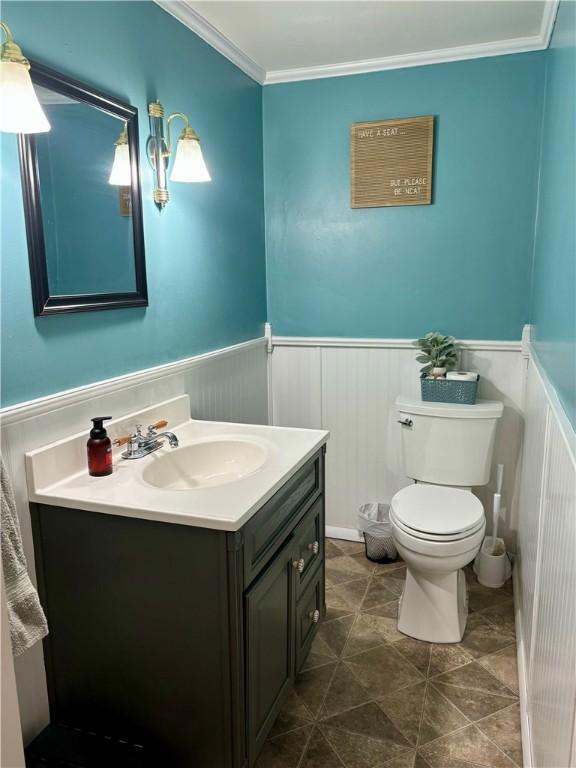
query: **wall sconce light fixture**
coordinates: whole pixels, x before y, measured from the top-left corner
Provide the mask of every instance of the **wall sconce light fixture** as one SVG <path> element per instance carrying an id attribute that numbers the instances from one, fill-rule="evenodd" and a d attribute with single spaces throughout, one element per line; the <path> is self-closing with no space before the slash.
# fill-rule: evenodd
<path id="1" fill-rule="evenodd" d="M 12 133 L 36 133 L 50 131 L 50 125 L 36 95 L 29 73 L 30 63 L 23 54 L 20 48 L 13 40 L 10 29 L 5 23 L 0 21 L 0 28 L 6 39 L 0 46 L 0 131 Z"/>
<path id="2" fill-rule="evenodd" d="M 179 118 L 185 123 L 184 128 L 178 138 L 173 167 L 170 177 L 170 181 L 193 183 L 212 181 L 206 166 L 201 149 L 199 137 L 191 127 L 187 116 L 179 112 L 172 113 L 166 120 L 166 140 L 164 136 L 164 108 L 158 100 L 149 104 L 149 116 L 151 133 L 147 143 L 147 152 L 149 161 L 155 172 L 155 178 L 154 201 L 161 210 L 169 200 L 169 193 L 167 187 L 166 173 L 172 150 L 170 134 L 170 127 L 173 120 Z"/>
<path id="3" fill-rule="evenodd" d="M 131 168 L 127 129 L 127 123 L 125 122 L 122 131 L 115 144 L 115 150 L 114 159 L 109 179 L 109 184 L 120 186 L 131 186 Z"/>

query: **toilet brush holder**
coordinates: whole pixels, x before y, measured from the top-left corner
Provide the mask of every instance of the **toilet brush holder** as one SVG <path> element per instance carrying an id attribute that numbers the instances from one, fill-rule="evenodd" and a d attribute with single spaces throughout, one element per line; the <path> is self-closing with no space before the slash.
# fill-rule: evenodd
<path id="1" fill-rule="evenodd" d="M 486 537 L 483 542 L 481 549 L 474 562 L 473 568 L 480 584 L 486 587 L 495 588 L 501 588 L 511 575 L 511 564 L 506 552 L 505 544 L 503 538 L 496 538 L 494 548 L 493 537 Z"/>

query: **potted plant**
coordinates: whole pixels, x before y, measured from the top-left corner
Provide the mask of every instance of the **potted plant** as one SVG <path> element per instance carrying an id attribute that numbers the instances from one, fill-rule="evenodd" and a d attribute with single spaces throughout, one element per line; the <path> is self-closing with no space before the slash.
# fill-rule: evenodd
<path id="1" fill-rule="evenodd" d="M 420 371 L 423 377 L 430 375 L 434 378 L 444 377 L 447 370 L 455 368 L 458 361 L 458 354 L 456 349 L 454 337 L 444 335 L 437 332 L 430 332 L 413 343 L 422 351 L 416 358 L 418 362 L 424 364 Z"/>

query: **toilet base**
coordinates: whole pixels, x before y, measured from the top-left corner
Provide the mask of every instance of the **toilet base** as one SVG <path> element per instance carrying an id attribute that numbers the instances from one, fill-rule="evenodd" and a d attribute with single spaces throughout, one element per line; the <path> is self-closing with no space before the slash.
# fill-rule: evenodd
<path id="1" fill-rule="evenodd" d="M 461 641 L 465 630 L 468 611 L 467 587 L 465 573 L 462 569 L 449 572 L 429 572 L 425 574 L 408 566 L 405 585 L 399 607 L 398 630 L 404 634 L 426 642 L 441 643 L 456 643 Z"/>

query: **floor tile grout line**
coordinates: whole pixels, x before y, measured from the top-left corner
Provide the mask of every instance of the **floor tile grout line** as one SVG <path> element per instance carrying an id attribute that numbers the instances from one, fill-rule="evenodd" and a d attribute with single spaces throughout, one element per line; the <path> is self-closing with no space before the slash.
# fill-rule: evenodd
<path id="1" fill-rule="evenodd" d="M 362 606 L 373 582 L 377 576 L 389 574 L 406 564 L 399 562 L 396 567 L 379 571 L 376 565 L 368 574 L 356 575 L 351 579 L 327 586 L 331 590 L 366 578 L 366 585 L 356 606 L 343 616 L 335 617 L 324 624 L 353 616 L 342 650 L 333 658 L 309 668 L 305 671 L 319 669 L 332 663 L 335 665 L 316 717 L 313 716 L 305 703 L 304 708 L 311 719 L 306 725 L 284 731 L 281 735 L 292 733 L 300 728 L 311 727 L 311 732 L 297 765 L 302 766 L 310 744 L 314 730 L 318 729 L 342 766 L 346 767 L 343 759 L 322 730 L 322 726 L 332 717 L 346 713 L 373 702 L 387 716 L 381 705 L 382 698 L 375 696 L 369 692 L 354 671 L 353 659 L 362 654 L 381 647 L 387 647 L 391 650 L 396 651 L 421 679 L 416 682 L 412 681 L 395 689 L 395 694 L 424 682 L 424 692 L 418 728 L 416 745 L 406 746 L 400 754 L 405 755 L 410 751 L 426 760 L 421 750 L 443 738 L 452 735 L 472 726 L 490 742 L 496 750 L 516 766 L 516 763 L 504 749 L 482 731 L 480 724 L 509 710 L 518 705 L 518 694 L 507 684 L 481 662 L 485 659 L 499 654 L 516 645 L 513 641 L 502 647 L 477 656 L 472 656 L 467 649 L 461 646 L 461 650 L 470 656 L 469 661 L 430 676 L 434 643 L 429 645 L 428 660 L 425 673 L 421 673 L 419 668 L 395 646 L 405 637 L 394 639 L 383 638 L 379 643 L 349 656 L 344 655 L 349 644 L 351 635 L 361 616 L 366 615 L 379 616 L 368 612 L 398 601 L 397 595 L 392 599 L 362 611 Z M 509 699 L 510 703 L 500 709 L 488 714 L 476 721 L 472 721 L 458 706 L 437 689 L 435 683 L 444 684 L 439 679 L 443 675 L 470 665 L 477 661 L 479 666 L 504 689 L 503 693 L 494 695 Z M 424 744 L 420 743 L 424 715 L 428 694 L 431 689 L 461 715 L 467 724 L 453 731 L 451 730 Z M 368 700 L 331 715 L 322 714 L 327 699 L 340 665 L 345 667 L 353 676 L 360 688 L 365 691 Z M 509 632 L 505 626 L 482 613 L 493 606 L 488 606 L 476 612 L 485 624 L 505 634 Z M 508 594 L 501 596 L 496 605 L 501 604 L 513 597 Z M 402 729 L 395 727 L 408 743 Z M 347 553 L 341 551 L 343 556 L 351 557 L 353 553 Z M 463 763 L 475 765 L 466 759 Z M 514 630 L 509 633 L 514 637 Z M 349 732 L 344 726 L 343 731 Z"/>
<path id="2" fill-rule="evenodd" d="M 482 665 L 485 670 L 494 677 L 514 696 L 519 701 L 519 692 L 515 691 L 512 687 L 498 677 L 492 672 L 488 669 Z M 478 660 L 480 664 L 480 659 Z M 487 657 L 480 657 L 483 658 Z"/>
<path id="3" fill-rule="evenodd" d="M 306 743 L 305 747 L 297 764 L 296 768 L 300 768 L 306 755 L 312 737 L 317 726 L 318 721 L 319 719 L 317 714 L 313 720 L 310 734 Z M 322 709 L 338 668 L 338 664 L 337 662 L 333 671 L 325 693 L 319 706 L 318 713 L 322 712 Z"/>
<path id="4" fill-rule="evenodd" d="M 476 762 L 471 762 L 467 760 L 461 759 L 463 758 L 458 758 L 459 762 L 463 763 L 464 765 L 468 765 L 472 768 L 479 768 L 479 764 Z M 421 754 L 417 756 L 419 756 L 426 760 L 426 756 Z M 512 762 L 516 767 L 516 765 L 513 760 Z M 418 753 L 421 750 L 417 750 Z M 507 755 L 504 756 L 508 757 Z M 428 762 L 427 765 L 429 765 Z"/>
<path id="5" fill-rule="evenodd" d="M 354 615 L 354 620 L 351 625 L 349 630 L 343 647 L 341 652 L 337 657 L 338 662 L 342 662 L 343 654 L 345 650 L 347 645 L 353 628 L 357 621 L 360 614 L 360 608 L 352 612 L 353 613 L 349 615 Z M 359 602 L 359 606 L 361 607 L 362 604 L 370 587 L 372 580 L 373 576 L 367 577 L 367 583 L 361 598 Z M 328 624 L 332 623 L 329 620 Z"/>
<path id="6" fill-rule="evenodd" d="M 352 579 L 347 579 L 343 581 L 339 581 L 335 583 L 326 582 L 326 589 L 331 589 L 345 585 L 351 583 L 355 581 L 359 581 L 365 578 L 370 580 L 374 577 L 370 574 L 365 573 L 362 575 L 355 574 Z"/>
<path id="7" fill-rule="evenodd" d="M 447 699 L 432 683 L 435 679 L 448 671 L 453 671 L 462 667 L 466 666 L 475 662 L 479 663 L 481 659 L 491 655 L 503 649 L 485 654 L 479 657 L 474 657 L 470 655 L 471 659 L 464 664 L 450 670 L 446 670 L 433 676 L 429 675 L 430 666 L 431 664 L 432 648 L 430 648 L 427 670 L 424 678 L 425 684 L 425 691 L 417 737 L 417 750 L 420 744 L 420 735 L 427 693 L 429 682 L 436 692 L 438 694 L 446 701 L 454 707 L 465 719 L 470 724 L 474 724 L 455 704 Z M 363 602 L 372 582 L 376 572 L 370 577 L 363 597 L 360 603 L 360 610 L 356 613 L 356 617 L 348 636 L 343 652 L 344 652 L 350 636 L 353 627 L 357 620 L 358 616 L 361 612 Z M 504 688 L 512 693 L 517 700 L 517 695 L 504 683 L 500 680 L 482 665 L 483 669 L 500 683 Z M 341 653 L 341 662 L 345 662 L 347 658 L 350 659 L 360 654 L 372 649 L 366 649 L 365 651 L 361 651 L 357 654 L 348 657 L 344 657 Z M 388 645 L 392 648 L 396 642 L 397 644 L 402 638 L 394 641 L 383 641 L 382 645 Z M 397 652 L 410 664 L 415 668 L 419 674 L 420 672 L 410 660 L 399 650 Z M 489 625 L 495 626 L 495 623 L 489 621 L 488 617 L 484 617 L 479 611 L 477 612 L 484 620 L 488 620 Z M 362 683 L 354 672 L 354 670 L 348 667 L 358 682 L 362 685 Z M 396 689 L 399 691 L 411 686 L 409 685 Z M 463 649 L 465 653 L 469 653 L 464 647 Z M 387 601 L 389 602 L 382 605 L 384 605 L 396 601 Z M 449 735 L 454 732 L 449 732 L 449 734 L 443 734 L 445 735 Z M 374 700 L 378 705 L 378 699 Z M 510 706 L 512 706 L 517 702 L 515 701 Z M 503 598 L 502 602 L 507 598 Z M 415 683 L 410 684 L 415 686 Z M 510 707 L 503 707 L 506 709 Z M 495 627 L 499 629 L 501 627 Z M 374 646 L 375 648 L 380 646 Z M 497 712 L 502 710 L 496 710 Z"/>
<path id="8" fill-rule="evenodd" d="M 438 690 L 434 684 L 435 679 L 446 672 L 430 677 L 428 674 L 431 662 L 432 648 L 430 649 L 426 679 L 426 687 L 424 695 L 421 715 L 417 737 L 417 744 L 416 749 L 420 750 L 420 738 L 423 714 L 428 690 L 428 685 L 431 685 L 434 689 L 441 697 L 455 708 L 464 718 L 468 724 L 460 729 L 456 729 L 445 734 L 421 746 L 426 746 L 433 743 L 433 742 L 471 726 L 472 725 L 477 727 L 477 723 L 481 722 L 486 719 L 498 713 L 509 709 L 517 704 L 518 698 L 515 694 L 515 700 L 509 705 L 486 716 L 478 721 L 472 721 L 456 704 L 452 702 Z M 479 731 L 495 746 L 497 750 L 510 760 L 516 765 L 515 761 L 497 744 L 478 728 Z M 472 659 L 466 663 L 453 669 L 459 669 L 475 662 L 479 663 L 481 658 L 491 655 L 496 652 L 491 652 L 480 657 Z M 507 686 L 488 670 L 484 670 L 489 674 L 508 690 L 512 690 Z M 455 670 L 447 670 L 451 672 Z M 392 646 L 395 643 L 391 643 Z"/>
<path id="9" fill-rule="evenodd" d="M 458 686 L 440 681 L 435 678 L 431 678 L 430 681 L 433 685 L 436 684 L 444 685 L 450 688 L 454 688 L 460 690 L 470 690 L 481 693 L 487 696 L 491 696 L 509 699 L 511 703 L 505 707 L 505 708 L 519 701 L 519 697 L 516 695 L 510 695 L 502 693 L 493 693 L 477 688 L 472 688 L 464 686 Z"/>
<path id="10" fill-rule="evenodd" d="M 475 662 L 480 664 L 482 659 L 486 658 L 494 654 L 491 653 L 477 658 L 473 658 L 469 661 L 463 664 L 433 675 L 428 676 L 431 681 L 437 681 L 439 677 L 450 672 L 454 672 Z M 492 672 L 481 665 L 484 670 L 496 680 L 499 684 L 503 686 L 517 699 L 519 698 L 519 694 L 515 692 Z M 451 685 L 458 688 L 465 688 L 468 686 L 459 686 L 452 683 L 444 683 L 447 685 Z M 483 690 L 481 689 L 473 689 L 476 690 Z M 498 693 L 493 695 L 499 695 Z"/>
<path id="11" fill-rule="evenodd" d="M 419 679 L 415 682 L 422 682 L 426 679 L 413 663 L 393 648 L 393 643 L 384 640 L 380 645 L 366 651 L 361 651 L 342 660 L 344 663 L 349 662 L 350 664 L 351 660 L 363 654 L 382 646 L 387 646 L 396 653 L 400 655 L 403 661 L 411 666 L 416 673 Z M 413 682 L 394 690 L 401 690 L 417 683 Z M 360 683 L 359 678 L 355 675 L 355 676 Z"/>
<path id="12" fill-rule="evenodd" d="M 362 736 L 373 741 L 381 741 L 383 740 L 371 735 L 367 735 L 363 732 L 351 730 L 343 726 L 329 725 L 328 720 L 334 717 L 343 715 L 370 704 L 375 704 L 392 724 L 404 739 L 408 742 L 402 731 L 398 728 L 388 715 L 385 713 L 377 699 L 371 699 L 363 703 L 354 706 L 318 721 L 318 726 L 331 727 L 337 730 L 356 736 Z M 418 749 L 417 747 L 411 744 L 408 746 L 403 748 L 405 752 Z M 397 744 L 400 748 L 403 745 Z"/>
<path id="13" fill-rule="evenodd" d="M 322 735 L 322 736 L 331 749 L 334 754 L 335 754 L 337 759 L 342 767 L 343 768 L 348 768 L 341 757 L 338 751 L 326 735 L 318 725 L 318 729 Z"/>
<path id="14" fill-rule="evenodd" d="M 316 725 L 320 720 L 320 716 L 322 712 L 324 706 L 329 692 L 337 672 L 340 662 L 341 661 L 337 660 L 329 682 L 326 688 L 326 690 L 318 709 L 318 714 L 314 718 L 314 724 Z"/>
<path id="15" fill-rule="evenodd" d="M 506 757 L 511 760 L 514 765 L 517 765 L 513 759 L 497 744 L 481 730 L 478 726 L 479 723 L 484 721 L 495 715 L 500 714 L 518 703 L 517 701 L 500 709 L 496 710 L 488 715 L 473 722 L 455 703 L 448 700 L 465 719 L 468 720 L 468 724 L 449 733 L 443 735 L 426 743 L 426 747 L 429 745 L 434 743 L 447 736 L 451 736 L 471 726 L 477 727 L 481 734 L 486 738 Z M 436 687 L 433 686 L 440 695 L 443 695 L 441 691 L 437 691 Z M 448 698 L 444 696 L 443 698 Z"/>
<path id="16" fill-rule="evenodd" d="M 467 726 L 468 725 L 474 724 L 474 721 L 467 715 L 453 702 L 439 690 L 437 689 L 432 680 L 430 680 L 430 685 L 438 695 L 456 709 L 457 712 L 462 715 L 467 722 Z M 461 729 L 457 728 L 449 734 L 443 734 L 445 735 L 449 735 Z M 466 725 L 461 727 L 467 727 Z M 430 741 L 436 741 L 435 740 Z"/>
<path id="17" fill-rule="evenodd" d="M 489 736 L 479 727 L 479 724 L 487 720 L 495 715 L 499 715 L 513 707 L 518 705 L 518 702 L 516 702 L 509 706 L 497 711 L 474 723 L 478 727 L 482 734 L 500 750 L 504 755 L 510 759 L 515 766 L 519 766 L 518 765 L 515 760 L 501 747 Z"/>
<path id="18" fill-rule="evenodd" d="M 425 708 L 428 690 L 428 679 L 426 678 L 424 685 L 425 686 L 424 691 L 420 715 L 416 737 L 416 749 L 419 747 Z"/>
<path id="19" fill-rule="evenodd" d="M 499 752 L 512 762 L 515 766 L 517 765 L 514 760 L 507 755 L 501 747 L 500 747 L 491 739 L 479 729 L 476 722 L 471 722 L 466 725 L 453 731 L 448 734 L 444 734 L 441 736 L 428 742 L 421 747 L 417 747 L 419 751 L 432 745 L 449 736 L 453 736 L 469 728 L 476 728 L 497 750 Z M 470 762 L 461 758 L 457 758 L 463 762 Z M 471 763 L 473 766 L 477 765 L 477 763 Z M 426 759 L 424 754 L 423 757 Z"/>
<path id="20" fill-rule="evenodd" d="M 312 736 L 314 732 L 314 723 L 311 727 L 310 732 L 307 739 L 299 759 L 297 763 L 296 768 L 300 768 L 306 755 Z"/>
<path id="21" fill-rule="evenodd" d="M 350 637 L 355 626 L 359 619 L 360 613 L 354 613 L 354 620 L 351 625 L 349 630 L 343 647 L 338 659 L 340 663 L 344 660 L 345 656 L 344 655 L 347 647 L 350 640 Z"/>
<path id="22" fill-rule="evenodd" d="M 519 767 L 515 760 L 508 755 L 503 748 L 498 745 L 493 739 L 486 734 L 479 728 L 478 728 L 484 737 L 493 744 L 495 748 L 507 758 L 510 760 L 513 765 Z"/>

